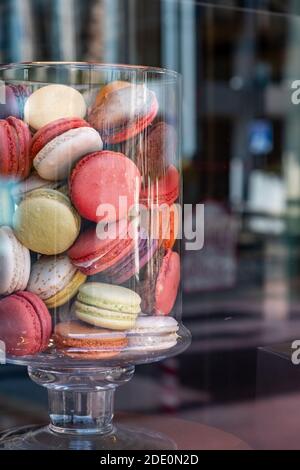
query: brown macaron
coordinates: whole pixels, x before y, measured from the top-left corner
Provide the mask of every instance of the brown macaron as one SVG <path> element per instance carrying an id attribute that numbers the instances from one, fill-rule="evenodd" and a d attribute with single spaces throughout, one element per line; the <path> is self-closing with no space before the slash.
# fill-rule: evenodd
<path id="1" fill-rule="evenodd" d="M 135 154 L 136 154 L 136 163 L 145 182 L 147 183 L 150 177 L 151 180 L 162 177 L 169 165 L 175 163 L 176 159 L 177 137 L 176 132 L 174 127 L 164 122 L 160 121 L 150 127 L 144 134 L 140 134 L 140 138 L 138 141 Z"/>
<path id="2" fill-rule="evenodd" d="M 115 331 L 89 326 L 77 321 L 58 323 L 55 328 L 53 339 L 57 350 L 66 356 L 76 359 L 87 360 L 106 359 L 114 357 L 120 354 L 121 350 L 127 346 L 128 342 L 126 335 L 124 332 Z"/>

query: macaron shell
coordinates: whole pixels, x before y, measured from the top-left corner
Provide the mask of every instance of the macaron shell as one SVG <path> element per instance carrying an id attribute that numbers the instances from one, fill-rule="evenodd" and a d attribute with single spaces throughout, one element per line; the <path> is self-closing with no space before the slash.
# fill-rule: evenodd
<path id="1" fill-rule="evenodd" d="M 129 280 L 133 276 L 139 272 L 149 261 L 154 254 L 158 246 L 157 240 L 149 240 L 146 235 L 143 231 L 141 236 L 145 238 L 140 238 L 138 245 L 134 244 L 133 249 L 129 254 L 125 256 L 117 263 L 102 273 L 103 277 L 112 284 L 122 284 Z"/>
<path id="2" fill-rule="evenodd" d="M 29 249 L 40 254 L 51 255 L 56 255 L 64 252 L 69 249 L 76 239 L 79 234 L 80 228 L 80 219 L 78 215 L 72 207 L 67 197 L 56 191 L 49 189 L 32 191 L 20 204 L 14 215 L 14 230 L 16 235 L 20 242 Z"/>
<path id="3" fill-rule="evenodd" d="M 103 136 L 106 143 L 111 144 L 117 144 L 133 138 L 140 133 L 150 125 L 154 120 L 158 113 L 159 107 L 157 100 L 153 93 L 153 103 L 148 115 L 144 117 L 139 117 L 135 123 L 135 124 L 129 127 L 122 129 L 117 133 L 108 137 Z"/>
<path id="4" fill-rule="evenodd" d="M 14 129 L 17 136 L 18 158 L 18 167 L 17 176 L 22 180 L 26 179 L 29 175 L 31 169 L 31 165 L 32 161 L 30 155 L 31 138 L 31 133 L 27 124 L 20 120 L 14 117 L 10 117 L 6 120 L 13 129 Z"/>
<path id="5" fill-rule="evenodd" d="M 7 354 L 18 356 L 34 355 L 42 350 L 42 340 L 41 323 L 37 317 L 35 309 L 32 306 L 30 302 L 18 295 L 12 295 L 1 300 L 0 301 L 0 339 L 5 342 Z"/>
<path id="6" fill-rule="evenodd" d="M 147 181 L 148 177 L 152 180 L 162 177 L 168 166 L 174 162 L 176 155 L 177 139 L 176 132 L 173 126 L 167 124 L 161 121 L 151 126 L 138 141 L 136 152 L 136 162 L 142 176 Z"/>
<path id="7" fill-rule="evenodd" d="M 178 253 L 169 250 L 165 256 L 158 276 L 156 285 L 155 294 L 155 310 L 157 315 L 168 315 L 171 311 L 174 306 L 177 296 L 180 280 L 180 258 Z"/>
<path id="8" fill-rule="evenodd" d="M 62 180 L 67 178 L 74 164 L 81 158 L 87 154 L 102 150 L 103 144 L 100 136 L 98 132 L 90 127 L 81 127 L 74 129 L 72 129 L 56 137 L 44 146 L 36 156 L 33 163 L 36 170 L 41 177 L 47 180 L 53 181 Z"/>
<path id="9" fill-rule="evenodd" d="M 72 117 L 84 118 L 87 110 L 83 96 L 75 89 L 66 85 L 52 84 L 43 87 L 34 92 L 26 101 L 24 111 L 24 119 L 33 129 L 38 130 L 53 121 L 63 118 L 74 118 Z"/>
<path id="10" fill-rule="evenodd" d="M 48 124 L 39 130 L 34 136 L 32 140 L 31 150 L 31 154 L 33 158 L 41 151 L 44 146 L 48 144 L 52 140 L 62 134 L 70 130 L 75 129 L 82 127 L 89 127 L 88 122 L 82 119 L 78 118 L 62 118 Z"/>
<path id="11" fill-rule="evenodd" d="M 75 314 L 78 319 L 93 326 L 110 329 L 112 330 L 123 331 L 133 328 L 136 320 L 137 314 L 132 314 L 119 312 L 108 310 L 98 307 L 94 307 L 84 304 L 80 302 L 75 302 Z"/>
<path id="12" fill-rule="evenodd" d="M 48 298 L 45 302 L 48 308 L 52 309 L 57 308 L 65 304 L 73 298 L 78 292 L 80 286 L 86 282 L 87 278 L 85 275 L 78 271 L 77 271 L 69 283 L 59 292 L 52 297 Z"/>
<path id="13" fill-rule="evenodd" d="M 126 218 L 129 208 L 138 202 L 141 185 L 141 179 L 139 171 L 134 163 L 128 158 L 122 154 L 110 151 L 103 151 L 94 153 L 87 156 L 80 161 L 74 169 L 70 179 L 70 194 L 73 203 L 82 217 L 95 222 L 111 222 Z M 113 213 L 107 211 L 107 204 L 114 209 Z M 126 199 L 126 204 L 122 204 L 120 198 Z M 103 213 L 99 212 L 102 205 Z M 93 198 L 89 197 L 92 192 Z"/>
<path id="14" fill-rule="evenodd" d="M 58 256 L 43 256 L 39 258 L 37 262 L 33 264 L 28 285 L 28 290 L 39 296 L 42 300 L 46 300 L 54 296 L 63 289 L 70 283 L 76 272 L 76 268 L 72 264 L 68 257 L 64 255 Z"/>
<path id="15" fill-rule="evenodd" d="M 180 211 L 177 205 L 173 204 L 170 208 L 169 215 L 169 223 L 168 230 L 165 234 L 165 236 L 162 243 L 163 248 L 167 251 L 173 248 L 176 242 L 179 233 L 179 229 L 181 221 L 179 219 L 180 215 Z"/>
<path id="16" fill-rule="evenodd" d="M 120 261 L 125 256 L 131 252 L 134 244 L 133 240 L 129 237 L 125 238 L 127 239 L 122 239 L 115 243 L 107 253 L 89 262 L 80 264 L 76 263 L 77 267 L 84 273 L 89 276 L 91 276 L 102 272 L 110 268 Z"/>
<path id="17" fill-rule="evenodd" d="M 136 289 L 142 300 L 141 306 L 142 312 L 148 314 L 152 314 L 155 310 L 155 294 L 157 278 L 160 271 L 165 253 L 165 251 L 161 246 L 155 253 L 146 266 L 140 271 L 139 276 L 139 281 L 136 285 Z"/>
<path id="18" fill-rule="evenodd" d="M 161 335 L 175 333 L 179 330 L 179 326 L 177 321 L 175 318 L 168 316 L 156 316 L 142 315 L 137 318 L 135 326 L 133 329 L 127 332 L 127 336 L 134 335 Z"/>
<path id="19" fill-rule="evenodd" d="M 178 198 L 180 193 L 180 176 L 179 172 L 175 166 L 170 165 L 166 173 L 162 178 L 157 181 L 155 180 L 151 185 L 146 187 L 141 190 L 140 201 L 143 204 L 149 207 L 154 204 L 160 205 L 165 203 L 169 205 L 173 204 Z"/>
<path id="20" fill-rule="evenodd" d="M 119 90 L 123 88 L 129 87 L 132 85 L 128 82 L 124 81 L 114 81 L 104 86 L 99 92 L 96 97 L 95 104 L 98 105 L 102 104 L 103 100 L 107 98 L 109 94 L 117 90 Z"/>
<path id="21" fill-rule="evenodd" d="M 75 243 L 71 248 L 68 253 L 69 256 L 74 263 L 83 263 L 97 259 L 109 253 L 112 249 L 119 241 L 121 239 L 126 239 L 130 223 L 125 219 L 103 226 L 105 229 L 105 238 L 98 230 L 100 225 L 96 228 L 89 229 L 82 233 Z"/>
<path id="22" fill-rule="evenodd" d="M 121 332 L 115 332 L 104 329 L 95 328 L 76 321 L 73 321 L 68 323 L 60 323 L 56 326 L 54 336 L 54 342 L 58 350 L 68 357 L 79 359 L 107 359 L 118 355 L 123 348 L 127 346 L 128 342 L 125 334 Z"/>
<path id="23" fill-rule="evenodd" d="M 10 227 L 2 227 L 0 230 L 0 295 L 8 295 L 16 291 L 25 289 L 27 285 L 29 277 L 31 264 L 29 251 L 19 243 Z"/>
<path id="24" fill-rule="evenodd" d="M 17 135 L 15 129 L 11 126 L 10 126 L 8 122 L 4 120 L 0 120 L 0 174 L 4 176 L 17 175 L 18 171 L 18 158 Z"/>
<path id="25" fill-rule="evenodd" d="M 100 132 L 104 142 L 108 144 L 116 144 L 133 137 L 147 127 L 154 119 L 158 111 L 158 103 L 155 94 L 148 89 L 143 85 L 137 85 L 127 84 L 123 86 L 111 86 L 109 92 L 103 92 L 100 98 L 98 97 L 92 109 L 88 119 L 92 126 Z"/>
<path id="26" fill-rule="evenodd" d="M 35 311 L 38 319 L 40 323 L 41 331 L 41 342 L 39 352 L 43 351 L 48 347 L 52 331 L 52 319 L 50 314 L 44 302 L 43 303 L 38 296 L 26 291 L 16 293 L 17 296 L 27 300 L 31 304 Z"/>
<path id="27" fill-rule="evenodd" d="M 98 282 L 89 282 L 80 287 L 78 298 L 79 301 L 90 306 L 102 308 L 106 310 L 110 310 L 121 313 L 127 313 L 136 314 L 140 313 L 141 298 L 137 293 L 130 289 L 124 287 Z"/>

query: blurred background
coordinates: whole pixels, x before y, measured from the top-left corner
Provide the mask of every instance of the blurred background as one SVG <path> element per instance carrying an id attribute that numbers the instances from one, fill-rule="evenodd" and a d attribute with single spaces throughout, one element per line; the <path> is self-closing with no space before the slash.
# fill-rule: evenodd
<path id="1" fill-rule="evenodd" d="M 182 150 L 184 179 L 184 203 L 205 203 L 205 248 L 198 252 L 186 252 L 183 259 L 184 321 L 193 334 L 193 345 L 181 356 L 161 364 L 138 367 L 135 378 L 118 393 L 117 409 L 151 414 L 164 413 L 215 426 L 238 436 L 254 448 L 300 448 L 300 439 L 296 437 L 300 418 L 300 369 L 291 364 L 291 343 L 300 336 L 300 107 L 291 103 L 291 82 L 300 79 L 300 3 L 296 0 L 228 0 L 220 1 L 172 0 L 0 0 L 0 63 L 37 60 L 58 61 L 74 60 L 151 65 L 172 68 L 182 73 L 184 97 Z M 4 366 L 0 368 L 0 428 L 45 420 L 46 415 L 46 392 L 30 382 L 23 368 Z"/>

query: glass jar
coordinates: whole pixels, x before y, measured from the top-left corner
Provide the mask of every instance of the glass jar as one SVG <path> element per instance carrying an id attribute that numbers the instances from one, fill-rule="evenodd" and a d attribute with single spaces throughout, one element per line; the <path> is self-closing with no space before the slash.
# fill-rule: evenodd
<path id="1" fill-rule="evenodd" d="M 180 131 L 181 101 L 180 76 L 174 72 L 155 68 L 83 63 L 30 63 L 0 66 L 0 178 L 0 336 L 2 351 L 9 363 L 27 366 L 31 379 L 47 388 L 49 393 L 50 425 L 45 428 L 21 430 L 1 436 L 0 448 L 80 448 L 83 439 L 87 447 L 93 449 L 156 446 L 165 448 L 166 444 L 162 437 L 139 434 L 112 426 L 113 397 L 116 387 L 130 379 L 137 364 L 155 362 L 182 352 L 190 344 L 190 335 L 181 322 L 182 309 L 180 283 L 181 193 Z"/>

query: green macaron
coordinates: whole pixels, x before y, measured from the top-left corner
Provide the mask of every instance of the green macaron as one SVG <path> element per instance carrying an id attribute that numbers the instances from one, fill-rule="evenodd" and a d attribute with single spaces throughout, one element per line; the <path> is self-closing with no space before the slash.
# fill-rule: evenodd
<path id="1" fill-rule="evenodd" d="M 58 191 L 50 189 L 39 189 L 29 193 L 21 202 L 14 215 L 13 223 L 16 236 L 23 245 L 29 249 L 35 252 L 46 255 L 54 255 L 62 253 L 69 249 L 78 236 L 80 230 L 81 220 L 79 216 L 71 204 L 70 199 Z"/>
<path id="2" fill-rule="evenodd" d="M 134 325 L 137 317 L 141 310 L 141 299 L 139 295 L 130 289 L 110 284 L 92 282 L 84 284 L 80 287 L 75 306 L 75 313 L 78 319 L 95 326 L 116 330 L 126 330 Z"/>

